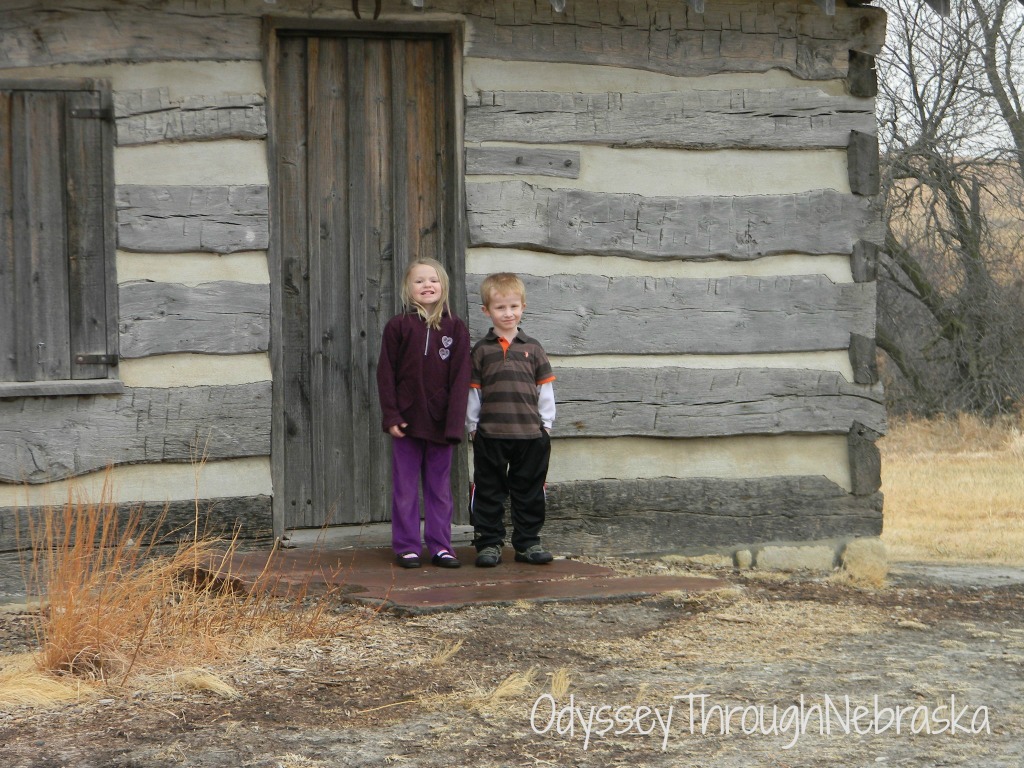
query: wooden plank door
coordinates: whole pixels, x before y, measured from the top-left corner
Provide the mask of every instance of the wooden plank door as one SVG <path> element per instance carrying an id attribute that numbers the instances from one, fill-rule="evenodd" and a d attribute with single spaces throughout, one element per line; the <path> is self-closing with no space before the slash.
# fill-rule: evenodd
<path id="1" fill-rule="evenodd" d="M 376 384 L 376 364 L 383 325 L 400 307 L 400 282 L 410 258 L 433 257 L 445 264 L 452 276 L 453 307 L 465 307 L 463 257 L 457 232 L 452 47 L 449 37 L 280 33 L 274 104 L 275 198 L 278 232 L 272 245 L 280 328 L 274 332 L 281 348 L 275 352 L 275 429 L 281 432 L 275 441 L 275 507 L 283 510 L 285 528 L 384 521 L 390 518 L 390 444 L 381 429 Z M 464 456 L 454 474 L 456 490 L 467 487 Z"/>

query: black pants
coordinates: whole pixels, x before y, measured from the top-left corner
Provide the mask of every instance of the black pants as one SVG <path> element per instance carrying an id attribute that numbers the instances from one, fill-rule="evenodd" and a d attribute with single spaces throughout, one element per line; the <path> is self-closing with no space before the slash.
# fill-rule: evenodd
<path id="1" fill-rule="evenodd" d="M 504 507 L 506 499 L 511 498 L 512 546 L 520 552 L 540 542 L 539 535 L 545 519 L 546 506 L 544 489 L 550 456 L 550 436 L 545 432 L 541 437 L 533 439 L 498 439 L 486 437 L 477 432 L 473 441 L 474 461 L 474 493 L 471 505 L 471 518 L 474 528 L 474 544 L 478 551 L 488 546 L 503 546 L 505 538 Z"/>

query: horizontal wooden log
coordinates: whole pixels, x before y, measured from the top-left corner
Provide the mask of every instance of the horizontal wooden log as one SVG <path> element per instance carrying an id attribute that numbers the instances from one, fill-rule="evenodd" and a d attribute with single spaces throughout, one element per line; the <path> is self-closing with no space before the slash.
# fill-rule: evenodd
<path id="1" fill-rule="evenodd" d="M 143 281 L 122 284 L 119 289 L 120 325 L 120 349 L 122 358 L 137 358 L 152 355 L 187 352 L 211 354 L 240 354 L 265 351 L 269 348 L 270 314 L 269 285 L 223 281 L 191 286 Z"/>
<path id="2" fill-rule="evenodd" d="M 553 12 L 549 4 L 500 0 L 434 0 L 430 10 L 465 15 L 471 31 L 467 36 L 468 55 L 494 59 L 577 63 L 618 66 L 684 76 L 699 76 L 721 72 L 765 72 L 779 68 L 802 78 L 828 79 L 846 76 L 849 49 L 878 53 L 884 40 L 884 11 L 869 7 L 839 7 L 834 17 L 825 15 L 817 6 L 797 0 L 720 1 L 709 3 L 701 14 L 673 0 L 607 0 L 568 4 L 562 13 Z M 144 0 L 130 4 L 80 0 L 72 6 L 58 0 L 35 2 L 23 0 L 0 15 L 0 67 L 20 67 L 101 61 L 258 60 L 262 55 L 261 16 L 266 13 L 266 3 L 258 0 L 225 3 L 208 0 Z M 383 7 L 390 13 L 409 13 L 409 6 L 397 0 L 388 0 Z"/>
<path id="3" fill-rule="evenodd" d="M 271 382 L 260 382 L 242 385 L 128 389 L 123 395 L 0 400 L 0 482 L 39 484 L 68 478 L 119 464 L 198 461 L 202 456 L 212 459 L 270 455 Z"/>
<path id="4" fill-rule="evenodd" d="M 583 143 L 632 147 L 782 149 L 846 148 L 851 130 L 869 133 L 877 131 L 872 101 L 846 95 L 836 96 L 814 89 L 733 90 L 699 90 L 658 93 L 608 93 L 482 92 L 466 99 L 466 141 L 513 141 L 531 143 Z"/>
<path id="5" fill-rule="evenodd" d="M 117 92 L 114 97 L 118 145 L 125 146 L 167 141 L 196 141 L 237 138 L 246 139 L 265 138 L 267 134 L 266 113 L 263 95 L 257 94 L 222 94 L 193 96 L 178 100 L 172 100 L 166 87 Z"/>
<path id="6" fill-rule="evenodd" d="M 206 13 L 201 7 L 204 3 L 164 2 L 115 3 L 84 0 L 71 4 L 58 0 L 43 2 L 20 2 L 0 13 L 0 67 L 22 67 L 107 61 L 238 60 L 258 60 L 262 57 L 261 35 L 262 21 L 255 6 L 247 13 L 219 13 L 206 3 Z"/>
<path id="7" fill-rule="evenodd" d="M 578 554 L 637 556 L 672 552 L 697 554 L 712 549 L 771 542 L 789 542 L 880 535 L 882 527 L 882 495 L 854 496 L 823 476 L 734 480 L 703 478 L 575 481 L 549 484 L 547 514 L 543 535 L 548 548 Z"/>
<path id="8" fill-rule="evenodd" d="M 527 308 L 523 321 L 524 330 L 542 342 L 549 354 L 570 355 L 603 354 L 732 354 L 837 350 L 848 350 L 851 333 L 874 338 L 875 308 L 875 283 L 834 283 L 822 275 L 766 277 L 688 278 L 603 277 L 591 275 L 522 276 L 527 292 Z M 474 339 L 484 335 L 489 325 L 482 312 L 470 312 L 469 320 Z M 477 295 L 483 275 L 468 275 L 468 296 Z"/>
<path id="9" fill-rule="evenodd" d="M 205 252 L 230 253 L 238 251 L 267 249 L 269 240 L 269 207 L 268 188 L 264 185 L 226 186 L 163 186 L 121 185 L 116 188 L 116 205 L 118 248 L 128 251 L 153 252 Z"/>
<path id="10" fill-rule="evenodd" d="M 580 170 L 580 152 L 568 150 L 549 150 L 528 148 L 486 147 L 481 148 L 469 147 L 466 151 L 466 175 L 502 174 L 535 175 L 569 178 L 578 178 Z"/>
<path id="11" fill-rule="evenodd" d="M 471 246 L 515 247 L 565 254 L 612 255 L 646 260 L 711 259 L 749 260 L 780 253 L 831 254 L 851 252 L 854 243 L 861 239 L 880 240 L 880 217 L 866 199 L 829 190 L 817 190 L 796 194 L 752 196 L 668 197 L 536 187 L 522 181 L 467 183 L 467 217 Z"/>
<path id="12" fill-rule="evenodd" d="M 603 437 L 634 436 L 684 438 L 805 433 L 848 434 L 854 422 L 867 425 L 879 432 L 885 432 L 884 398 L 880 387 L 874 388 L 848 383 L 840 373 L 789 369 L 749 369 L 711 370 L 670 367 L 649 369 L 611 368 L 607 369 L 559 368 L 555 385 L 559 419 L 553 437 Z"/>
<path id="13" fill-rule="evenodd" d="M 120 531 L 125 531 L 130 521 L 135 521 L 135 530 L 146 533 L 143 543 L 151 541 L 170 544 L 195 539 L 235 539 L 239 541 L 273 538 L 271 496 L 258 495 L 243 497 L 206 498 L 195 500 L 178 500 L 163 502 L 107 502 L 100 504 L 98 500 L 89 500 L 104 518 L 116 523 Z M 32 548 L 34 536 L 41 537 L 46 521 L 50 521 L 56 532 L 65 530 L 65 520 L 74 521 L 77 515 L 87 516 L 88 501 L 65 508 L 36 506 L 0 508 L 0 553 Z"/>
<path id="14" fill-rule="evenodd" d="M 812 3 L 778 0 L 717 0 L 706 4 L 703 14 L 672 0 L 641 2 L 614 0 L 567 4 L 562 14 L 552 11 L 549 4 L 484 0 L 469 4 L 468 56 L 496 59 L 578 63 L 625 67 L 681 76 L 700 76 L 724 72 L 765 72 L 779 68 L 805 79 L 829 79 L 846 77 L 849 49 L 878 53 L 884 41 L 885 14 L 881 9 L 845 5 L 836 9 L 836 16 L 828 16 Z M 458 10 L 464 3 L 438 0 L 438 10 Z"/>

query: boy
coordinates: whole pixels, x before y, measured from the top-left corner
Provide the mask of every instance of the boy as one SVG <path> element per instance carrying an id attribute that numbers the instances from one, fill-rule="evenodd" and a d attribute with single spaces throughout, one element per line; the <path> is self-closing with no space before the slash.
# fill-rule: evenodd
<path id="1" fill-rule="evenodd" d="M 513 273 L 495 273 L 485 278 L 480 289 L 483 311 L 493 323 L 489 333 L 473 347 L 467 425 L 474 452 L 474 492 L 471 506 L 477 567 L 492 567 L 500 564 L 505 535 L 504 501 L 511 497 L 512 541 L 516 561 L 534 564 L 550 563 L 554 557 L 541 546 L 539 536 L 546 514 L 544 489 L 550 454 L 550 432 L 555 416 L 554 377 L 547 355 L 538 341 L 520 332 L 518 326 L 526 305 L 524 283 Z"/>

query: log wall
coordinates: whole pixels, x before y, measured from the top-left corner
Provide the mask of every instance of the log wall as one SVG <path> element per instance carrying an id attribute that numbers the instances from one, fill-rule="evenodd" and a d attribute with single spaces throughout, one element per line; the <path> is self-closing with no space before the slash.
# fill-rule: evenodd
<path id="1" fill-rule="evenodd" d="M 709 0 L 702 15 L 676 0 L 571 0 L 561 15 L 539 0 L 439 0 L 415 15 L 406 3 L 384 0 L 382 19 L 460 18 L 466 24 L 464 125 L 466 216 L 474 267 L 468 277 L 470 326 L 475 339 L 487 329 L 474 297 L 484 273 L 509 269 L 521 272 L 529 294 L 524 330 L 539 338 L 555 358 L 559 407 L 554 460 L 569 441 L 614 454 L 616 441 L 684 441 L 691 450 L 746 436 L 847 440 L 842 472 L 822 458 L 821 472 L 756 478 L 756 456 L 730 477 L 601 478 L 580 469 L 551 487 L 550 542 L 565 551 L 622 553 L 870 535 L 882 530 L 877 438 L 885 431 L 884 405 L 874 366 L 875 261 L 882 232 L 873 195 L 877 192 L 873 59 L 884 38 L 884 14 L 876 8 L 840 5 L 832 17 L 811 1 Z M 121 174 L 116 180 L 119 264 L 130 265 L 119 287 L 121 351 L 129 384 L 122 395 L 0 400 L 0 482 L 41 486 L 110 465 L 189 463 L 200 443 L 214 462 L 270 455 L 270 380 L 264 369 L 271 321 L 265 255 L 269 239 L 268 186 L 225 172 L 212 181 L 176 167 L 128 174 L 130 152 L 160 147 L 171 164 L 238 141 L 263 143 L 267 135 L 266 94 L 250 75 L 264 55 L 262 14 L 311 16 L 306 0 L 142 0 L 80 0 L 71 7 L 55 2 L 22 2 L 0 16 L 0 72 L 6 77 L 98 72 L 112 79 Z M 681 178 L 642 177 L 626 192 L 592 182 L 629 174 L 639 153 L 654 151 Z M 212 356 L 254 361 L 255 381 L 211 380 L 196 360 Z M 217 508 L 266 528 L 265 495 L 220 502 Z M 849 168 L 848 182 L 820 184 L 822 152 Z M 349 2 L 327 2 L 313 12 L 317 24 L 352 18 Z M 182 87 L 181 67 L 219 71 L 214 85 Z M 260 266 L 236 279 L 224 278 L 223 259 L 253 257 Z M 746 167 L 724 179 L 704 170 L 727 152 L 733 169 L 739 151 Z M 13 545 L 12 507 L 0 505 L 0 551 Z M 848 356 L 850 376 L 813 364 L 814 356 Z M 546 257 L 566 266 L 564 275 L 521 268 Z M 696 356 L 730 357 L 727 367 L 677 364 Z M 788 167 L 786 189 L 771 187 L 780 151 Z M 590 362 L 613 356 L 614 367 Z"/>

